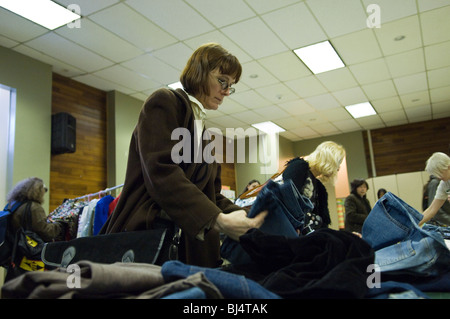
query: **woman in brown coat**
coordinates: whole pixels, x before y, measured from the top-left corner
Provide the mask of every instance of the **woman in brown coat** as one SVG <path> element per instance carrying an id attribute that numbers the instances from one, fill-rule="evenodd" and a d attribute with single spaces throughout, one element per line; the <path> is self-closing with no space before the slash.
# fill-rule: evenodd
<path id="1" fill-rule="evenodd" d="M 146 100 L 139 116 L 138 122 L 131 138 L 125 183 L 116 208 L 102 229 L 102 233 L 110 233 L 149 229 L 157 226 L 161 220 L 170 220 L 181 228 L 183 233 L 180 255 L 180 260 L 186 263 L 206 267 L 216 267 L 220 264 L 219 244 L 219 231 L 236 239 L 250 229 L 262 225 L 266 212 L 252 219 L 247 217 L 245 211 L 220 194 L 221 189 L 220 166 L 216 161 L 205 161 L 204 156 L 196 157 L 208 145 L 202 139 L 204 128 L 205 109 L 217 110 L 225 98 L 235 91 L 231 86 L 239 81 L 242 70 L 239 60 L 218 44 L 210 43 L 200 47 L 193 53 L 180 77 L 183 89 L 172 90 L 164 88 L 157 90 Z M 180 142 L 180 136 L 174 133 L 187 131 L 190 138 L 186 137 Z M 185 146 L 180 151 L 179 142 Z"/>
<path id="2" fill-rule="evenodd" d="M 24 202 L 13 214 L 11 220 L 11 224 L 13 233 L 16 233 L 20 226 L 26 226 L 21 224 L 23 214 L 25 213 L 26 207 L 26 202 L 31 202 L 31 206 L 30 208 L 32 221 L 31 223 L 32 231 L 39 235 L 44 242 L 49 242 L 60 236 L 63 229 L 62 225 L 58 223 L 51 223 L 47 222 L 47 216 L 42 205 L 44 201 L 44 196 L 47 190 L 42 179 L 35 177 L 31 177 L 17 183 L 16 185 L 7 196 L 7 200 L 10 206 L 12 202 Z"/>

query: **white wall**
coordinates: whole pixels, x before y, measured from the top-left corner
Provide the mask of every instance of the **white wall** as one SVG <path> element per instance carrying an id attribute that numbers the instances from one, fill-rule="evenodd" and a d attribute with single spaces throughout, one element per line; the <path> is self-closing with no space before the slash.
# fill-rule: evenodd
<path id="1" fill-rule="evenodd" d="M 379 188 L 384 188 L 400 198 L 405 202 L 420 212 L 422 212 L 422 197 L 423 187 L 429 178 L 428 174 L 424 171 L 415 172 L 407 173 L 376 177 L 367 179 L 369 185 L 369 189 L 367 196 L 373 208 L 377 200 L 377 196 L 376 194 Z"/>

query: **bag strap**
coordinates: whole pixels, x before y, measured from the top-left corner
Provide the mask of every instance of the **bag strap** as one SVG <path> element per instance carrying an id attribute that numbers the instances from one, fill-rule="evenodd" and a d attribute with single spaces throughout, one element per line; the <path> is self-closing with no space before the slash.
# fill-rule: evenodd
<path id="1" fill-rule="evenodd" d="M 26 230 L 32 230 L 32 223 L 31 206 L 32 202 L 30 201 L 29 200 L 26 204 L 25 212 L 22 215 L 21 222 L 21 226 Z"/>
<path id="2" fill-rule="evenodd" d="M 269 180 L 274 180 L 284 172 L 285 168 L 282 168 L 284 169 L 280 172 L 278 172 L 271 176 L 272 177 L 263 184 L 253 189 L 249 190 L 245 192 L 241 195 L 238 197 L 241 199 L 245 199 L 257 196 L 262 188 L 267 184 Z"/>

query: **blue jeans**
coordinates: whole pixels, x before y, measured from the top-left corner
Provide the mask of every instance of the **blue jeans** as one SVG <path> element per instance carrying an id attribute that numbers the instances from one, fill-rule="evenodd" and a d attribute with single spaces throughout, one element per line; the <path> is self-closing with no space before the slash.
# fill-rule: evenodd
<path id="1" fill-rule="evenodd" d="M 300 194 L 292 180 L 286 180 L 283 184 L 279 184 L 271 180 L 260 191 L 247 217 L 254 217 L 262 211 L 268 210 L 268 213 L 263 224 L 259 229 L 264 233 L 272 235 L 280 235 L 292 238 L 298 237 L 297 229 L 302 231 L 305 226 L 305 214 L 313 210 L 313 205 L 309 199 Z M 251 262 L 250 258 L 240 245 L 239 243 L 227 237 L 221 247 L 221 256 L 236 265 L 245 264 Z"/>
<path id="2" fill-rule="evenodd" d="M 217 269 L 188 265 L 187 265 L 179 261 L 168 261 L 163 264 L 161 270 L 162 275 L 165 281 L 168 282 L 187 277 L 198 272 L 203 272 L 207 279 L 213 283 L 219 290 L 225 298 L 244 299 L 281 299 L 279 296 L 271 292 L 252 280 L 248 279 L 243 276 L 230 273 Z"/>
<path id="3" fill-rule="evenodd" d="M 381 271 L 407 270 L 428 275 L 437 275 L 447 270 L 450 263 L 450 252 L 447 247 L 441 233 L 426 225 L 421 228 L 417 225 L 424 216 L 409 205 L 393 194 L 389 192 L 382 197 L 376 204 L 363 224 L 362 233 L 363 239 L 370 244 L 375 251 L 375 263 L 379 266 Z"/>

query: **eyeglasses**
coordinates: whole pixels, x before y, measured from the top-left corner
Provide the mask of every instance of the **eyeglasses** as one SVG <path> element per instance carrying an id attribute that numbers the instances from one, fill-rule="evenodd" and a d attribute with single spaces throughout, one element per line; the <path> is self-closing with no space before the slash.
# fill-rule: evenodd
<path id="1" fill-rule="evenodd" d="M 230 86 L 233 84 L 228 84 L 228 82 L 220 79 L 218 77 L 217 79 L 221 86 L 222 90 L 228 90 L 229 88 L 229 94 L 233 94 L 235 92 L 235 88 Z"/>

